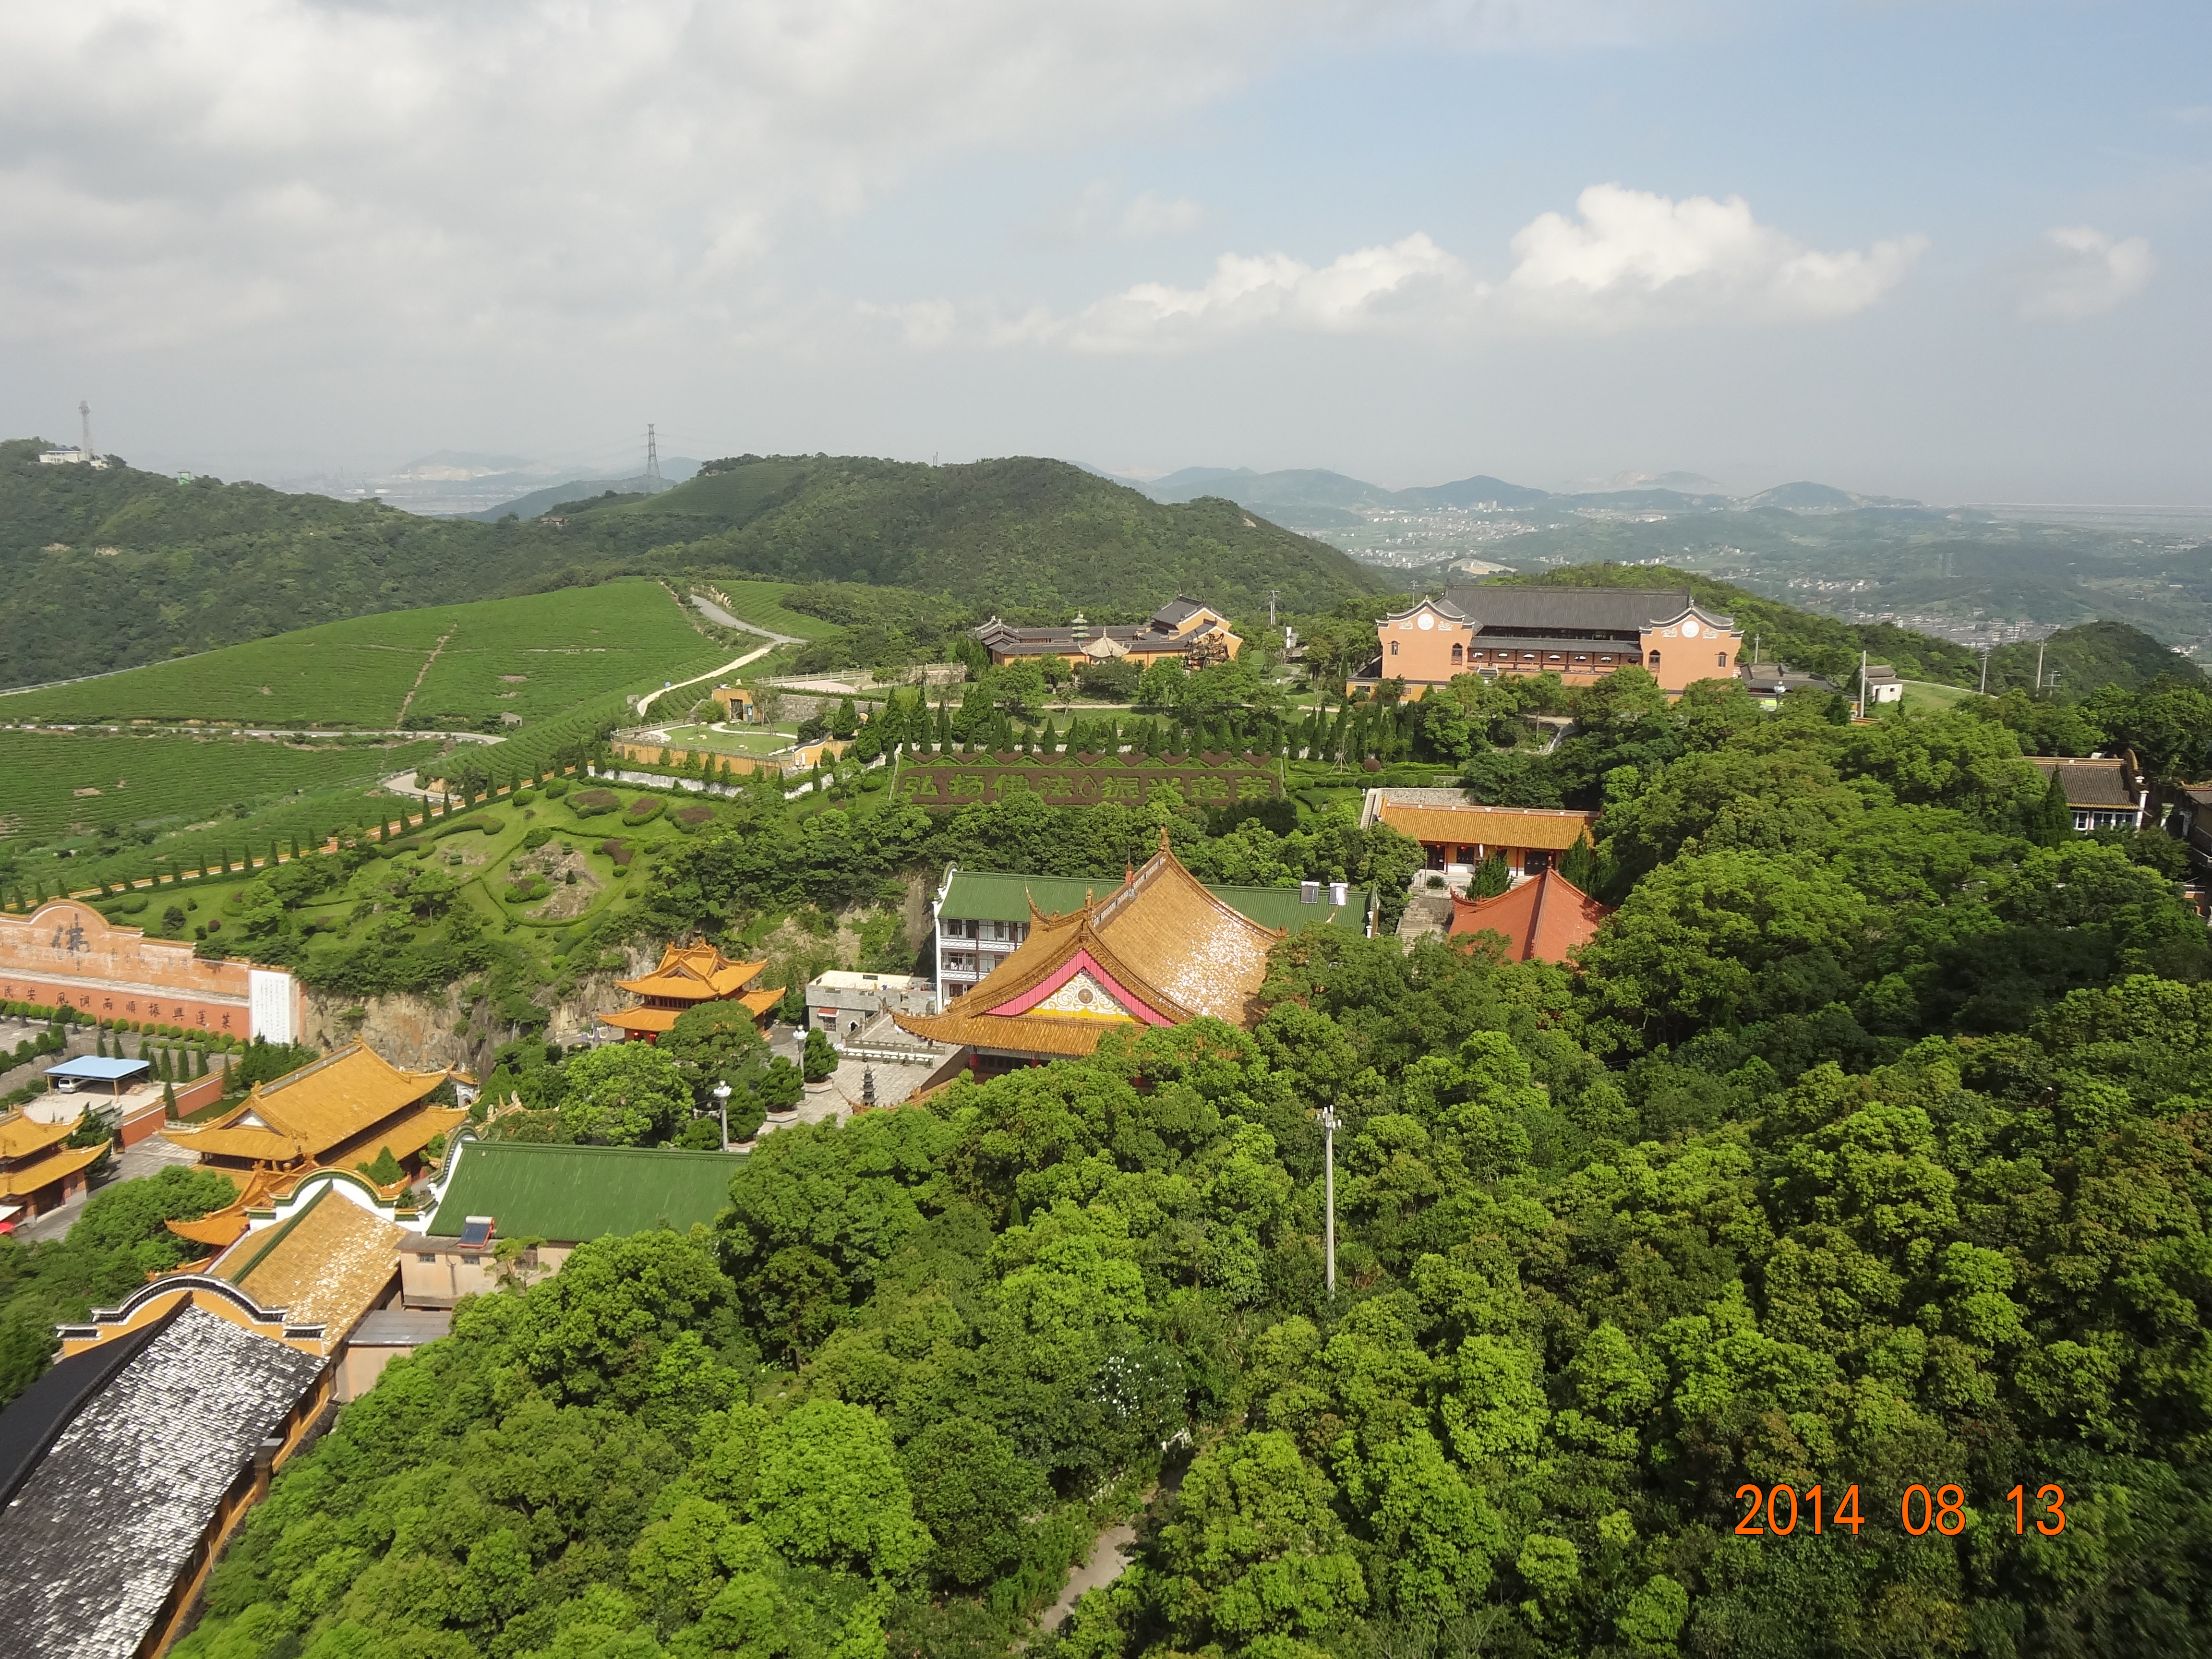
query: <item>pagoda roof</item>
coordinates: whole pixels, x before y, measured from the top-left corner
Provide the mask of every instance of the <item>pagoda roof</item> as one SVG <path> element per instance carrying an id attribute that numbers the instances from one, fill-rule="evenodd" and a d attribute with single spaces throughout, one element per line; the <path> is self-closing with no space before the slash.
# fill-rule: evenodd
<path id="1" fill-rule="evenodd" d="M 1565 963 L 1593 936 L 1611 909 L 1589 896 L 1554 869 L 1547 869 L 1503 894 L 1474 901 L 1454 894 L 1450 936 L 1462 936 L 1489 932 L 1504 938 L 1508 960 Z"/>
<path id="2" fill-rule="evenodd" d="M 764 970 L 766 961 L 745 963 L 731 960 L 712 944 L 702 941 L 685 946 L 666 945 L 661 962 L 647 975 L 634 980 L 617 982 L 620 988 L 639 996 L 684 999 L 699 1001 L 736 996 Z"/>
<path id="3" fill-rule="evenodd" d="M 109 1149 L 106 1142 L 88 1147 L 59 1149 L 51 1157 L 0 1175 L 0 1197 L 13 1199 L 27 1196 L 94 1164 Z M 64 1126 L 64 1135 L 76 1126 Z"/>
<path id="4" fill-rule="evenodd" d="M 1170 1025 L 1208 1016 L 1249 1028 L 1257 1018 L 1256 994 L 1267 974 L 1268 952 L 1287 933 L 1257 923 L 1207 890 L 1173 856 L 1164 830 L 1158 852 L 1102 899 L 1092 896 L 1077 909 L 1048 916 L 1032 903 L 1030 936 L 983 981 L 933 1016 L 895 1015 L 900 1027 L 933 1041 L 1020 1052 L 1072 1055 L 1091 1053 L 1104 1029 L 1135 1024 Z"/>
<path id="5" fill-rule="evenodd" d="M 319 1060 L 254 1088 L 240 1105 L 198 1130 L 174 1128 L 164 1132 L 172 1143 L 203 1154 L 280 1164 L 306 1159 L 319 1160 L 368 1134 L 434 1090 L 449 1074 L 444 1071 L 416 1073 L 393 1066 L 358 1041 Z M 403 1156 L 395 1139 L 406 1139 L 404 1131 L 396 1126 L 378 1137 L 377 1145 L 393 1144 L 395 1156 Z M 431 1128 L 409 1148 L 416 1151 L 441 1129 Z M 426 1112 L 422 1116 L 449 1116 L 445 1113 Z"/>
<path id="6" fill-rule="evenodd" d="M 18 1111 L 0 1121 L 0 1160 L 11 1161 L 32 1156 L 65 1140 L 76 1128 L 76 1121 L 41 1122 Z"/>

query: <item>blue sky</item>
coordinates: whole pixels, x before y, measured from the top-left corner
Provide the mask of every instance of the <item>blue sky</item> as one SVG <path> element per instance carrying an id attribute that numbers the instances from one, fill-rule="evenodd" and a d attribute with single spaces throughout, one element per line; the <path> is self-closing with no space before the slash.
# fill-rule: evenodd
<path id="1" fill-rule="evenodd" d="M 1145 472 L 1195 464 L 1330 466 L 1396 485 L 1486 471 L 1537 484 L 1682 468 L 1751 488 L 1798 477 L 1931 499 L 2210 501 L 2212 8 L 2123 3 L 1668 4 L 1203 0 L 897 7 L 879 0 L 415 6 L 217 0 L 179 15 L 121 0 L 84 7 L 0 20 L 0 404 L 9 431 L 62 435 L 82 395 L 123 453 L 237 470 L 386 465 L 439 447 L 533 455 L 617 449 L 652 418 L 686 452 L 852 450 L 919 459 L 1041 452 Z"/>

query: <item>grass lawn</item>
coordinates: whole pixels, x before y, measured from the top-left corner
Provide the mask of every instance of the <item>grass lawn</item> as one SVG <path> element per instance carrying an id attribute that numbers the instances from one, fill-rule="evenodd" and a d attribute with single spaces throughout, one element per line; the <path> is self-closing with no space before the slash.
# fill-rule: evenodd
<path id="1" fill-rule="evenodd" d="M 1974 690 L 1923 681 L 1910 680 L 1904 682 L 1903 707 L 1908 713 L 1936 713 L 1984 695 Z"/>
<path id="2" fill-rule="evenodd" d="M 796 726 L 750 726 L 720 732 L 702 725 L 656 728 L 668 731 L 669 746 L 761 757 L 790 746 L 796 741 Z"/>

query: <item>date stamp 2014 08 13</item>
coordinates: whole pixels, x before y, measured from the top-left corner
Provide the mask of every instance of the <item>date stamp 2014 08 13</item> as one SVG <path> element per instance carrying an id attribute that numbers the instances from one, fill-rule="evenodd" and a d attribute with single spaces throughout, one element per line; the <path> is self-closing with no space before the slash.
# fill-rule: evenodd
<path id="1" fill-rule="evenodd" d="M 1739 1536 L 1787 1536 L 1796 1531 L 1805 1511 L 1809 1509 L 1812 1534 L 1824 1536 L 1830 1528 L 1847 1529 L 1856 1537 L 1864 1523 L 1858 1485 L 1850 1485 L 1832 1512 L 1826 1510 L 1826 1495 L 1822 1486 L 1810 1486 L 1802 1496 L 1787 1484 L 1766 1488 L 1747 1482 L 1735 1493 L 1738 1501 L 1748 1500 L 1748 1508 L 1734 1529 Z M 1899 1501 L 1899 1522 L 1907 1534 L 1920 1537 L 1932 1529 L 1945 1537 L 1958 1534 L 1966 1525 L 1966 1493 L 1955 1484 L 1941 1485 L 1932 1494 L 1926 1486 L 1917 1484 L 1905 1488 Z M 2065 1529 L 2064 1488 L 2048 1483 L 2035 1492 L 2035 1531 L 2045 1536 L 2056 1536 Z M 2026 1534 L 2030 1504 L 2024 1486 L 2015 1486 L 2004 1496 L 2013 1505 L 2016 1534 Z"/>

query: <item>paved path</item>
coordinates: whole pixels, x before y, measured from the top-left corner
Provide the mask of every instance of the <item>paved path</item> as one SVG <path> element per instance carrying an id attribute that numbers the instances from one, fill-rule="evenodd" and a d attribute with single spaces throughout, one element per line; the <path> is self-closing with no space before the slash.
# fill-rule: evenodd
<path id="1" fill-rule="evenodd" d="M 1108 1528 L 1096 1538 L 1089 1558 L 1073 1570 L 1056 1601 L 1040 1616 L 1036 1629 L 1040 1634 L 1055 1632 L 1071 1616 L 1080 1597 L 1089 1590 L 1107 1587 L 1127 1571 L 1137 1540 L 1137 1529 L 1133 1522 L 1121 1522 Z"/>
<path id="2" fill-rule="evenodd" d="M 666 691 L 674 690 L 731 674 L 750 663 L 767 655 L 780 643 L 787 642 L 784 636 L 771 637 L 771 642 L 706 673 L 663 687 L 641 697 L 637 704 L 637 714 L 642 718 L 654 701 Z"/>
<path id="3" fill-rule="evenodd" d="M 736 617 L 720 605 L 703 597 L 693 594 L 690 603 L 710 620 L 726 627 L 761 635 L 777 644 L 799 644 L 805 641 L 796 636 L 783 635 Z"/>

